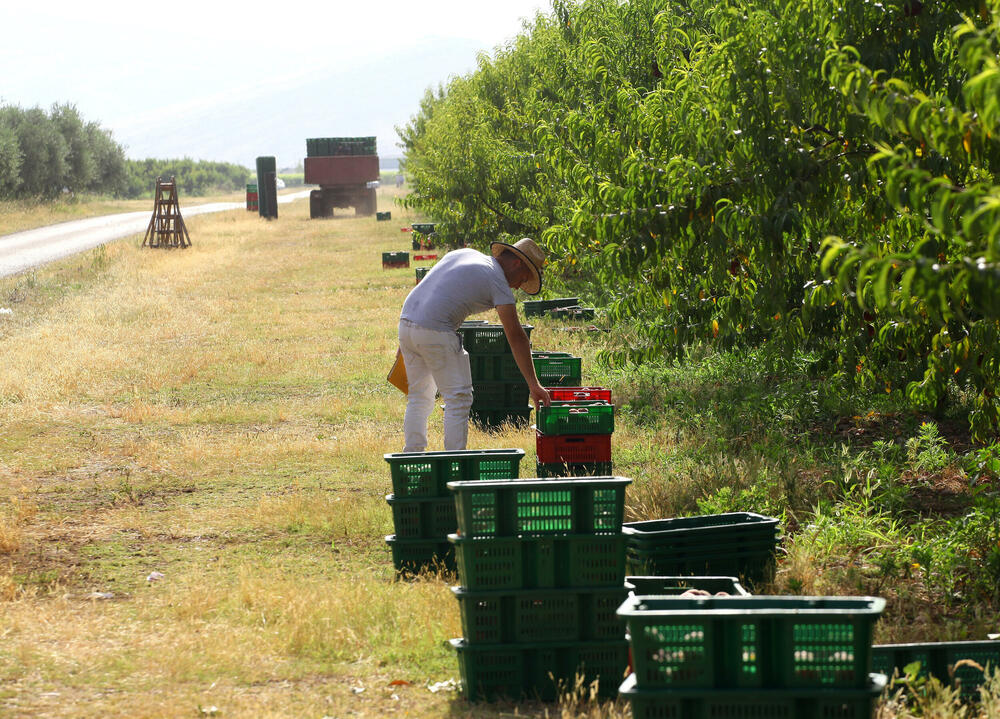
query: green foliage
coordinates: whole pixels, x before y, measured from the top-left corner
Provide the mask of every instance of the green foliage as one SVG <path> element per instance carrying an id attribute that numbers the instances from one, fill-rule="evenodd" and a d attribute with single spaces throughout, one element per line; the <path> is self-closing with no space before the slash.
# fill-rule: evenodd
<path id="1" fill-rule="evenodd" d="M 85 122 L 72 104 L 55 104 L 48 113 L 38 107 L 26 110 L 16 106 L 0 106 L 0 199 L 54 198 L 64 192 L 97 194 L 133 198 L 152 195 L 157 177 L 175 177 L 181 192 L 191 197 L 217 192 L 230 192 L 242 189 L 251 175 L 249 168 L 229 163 L 195 161 L 187 158 L 180 160 L 127 160 L 123 149 L 108 131 L 95 122 Z"/>
<path id="2" fill-rule="evenodd" d="M 137 197 L 152 196 L 157 178 L 175 178 L 181 196 L 198 196 L 217 192 L 222 193 L 243 190 L 253 175 L 250 169 L 236 164 L 193 160 L 189 158 L 181 159 L 151 159 L 126 161 L 127 181 L 125 193 L 126 197 Z"/>
<path id="3" fill-rule="evenodd" d="M 538 16 L 522 35 L 491 57 L 481 56 L 477 70 L 424 97 L 419 113 L 400 131 L 413 192 L 405 202 L 438 222 L 442 241 L 483 246 L 490 240 L 527 234 L 541 239 L 550 253 L 549 275 L 569 283 L 584 277 L 619 327 L 613 361 L 684 357 L 689 344 L 757 348 L 786 359 L 805 349 L 836 387 L 905 394 L 914 406 L 940 409 L 955 385 L 974 399 L 970 420 L 976 437 L 986 440 L 1000 428 L 1000 405 L 994 392 L 1000 378 L 999 284 L 1000 193 L 994 181 L 1000 162 L 1000 4 L 997 0 L 917 3 L 910 0 L 818 2 L 795 0 L 553 0 L 551 14 Z"/>

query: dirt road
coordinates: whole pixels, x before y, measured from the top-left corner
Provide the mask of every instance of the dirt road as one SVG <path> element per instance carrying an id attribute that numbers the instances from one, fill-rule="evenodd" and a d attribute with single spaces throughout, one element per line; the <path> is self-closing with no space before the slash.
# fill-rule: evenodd
<path id="1" fill-rule="evenodd" d="M 0 236 L 0 277 L 12 275 L 72 254 L 84 251 L 113 240 L 144 233 L 149 223 L 151 210 L 110 215 L 68 222 L 7 235 Z M 246 208 L 243 202 L 222 202 L 181 208 L 181 213 L 184 218 L 200 214 Z M 283 204 L 306 197 L 310 194 L 308 190 L 278 196 L 278 202 Z"/>

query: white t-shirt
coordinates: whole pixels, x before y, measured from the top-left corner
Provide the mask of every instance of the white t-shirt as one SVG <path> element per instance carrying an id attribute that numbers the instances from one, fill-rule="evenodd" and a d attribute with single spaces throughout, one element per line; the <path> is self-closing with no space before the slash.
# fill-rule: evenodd
<path id="1" fill-rule="evenodd" d="M 402 307 L 401 318 L 428 329 L 442 331 L 456 331 L 468 316 L 486 311 L 500 305 L 515 303 L 515 298 L 497 259 L 469 247 L 448 252 L 409 293 Z"/>

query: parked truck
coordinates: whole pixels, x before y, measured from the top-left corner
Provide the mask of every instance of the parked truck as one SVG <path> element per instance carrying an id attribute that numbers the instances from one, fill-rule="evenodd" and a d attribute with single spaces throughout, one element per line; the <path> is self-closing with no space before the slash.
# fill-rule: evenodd
<path id="1" fill-rule="evenodd" d="M 319 189 L 312 190 L 310 194 L 310 218 L 331 217 L 335 208 L 354 207 L 356 215 L 372 215 L 376 213 L 376 188 L 379 177 L 379 166 L 375 137 L 343 137 L 339 138 L 307 138 L 307 156 L 304 161 L 304 180 L 306 184 L 318 185 Z"/>

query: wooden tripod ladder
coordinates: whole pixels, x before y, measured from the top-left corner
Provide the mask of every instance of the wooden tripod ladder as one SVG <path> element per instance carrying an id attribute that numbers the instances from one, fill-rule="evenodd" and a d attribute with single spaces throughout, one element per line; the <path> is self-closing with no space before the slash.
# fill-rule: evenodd
<path id="1" fill-rule="evenodd" d="M 155 197 L 154 211 L 146 231 L 142 245 L 154 248 L 170 248 L 175 247 L 186 248 L 192 244 L 179 209 L 176 182 L 172 176 L 168 182 L 157 177 Z"/>

